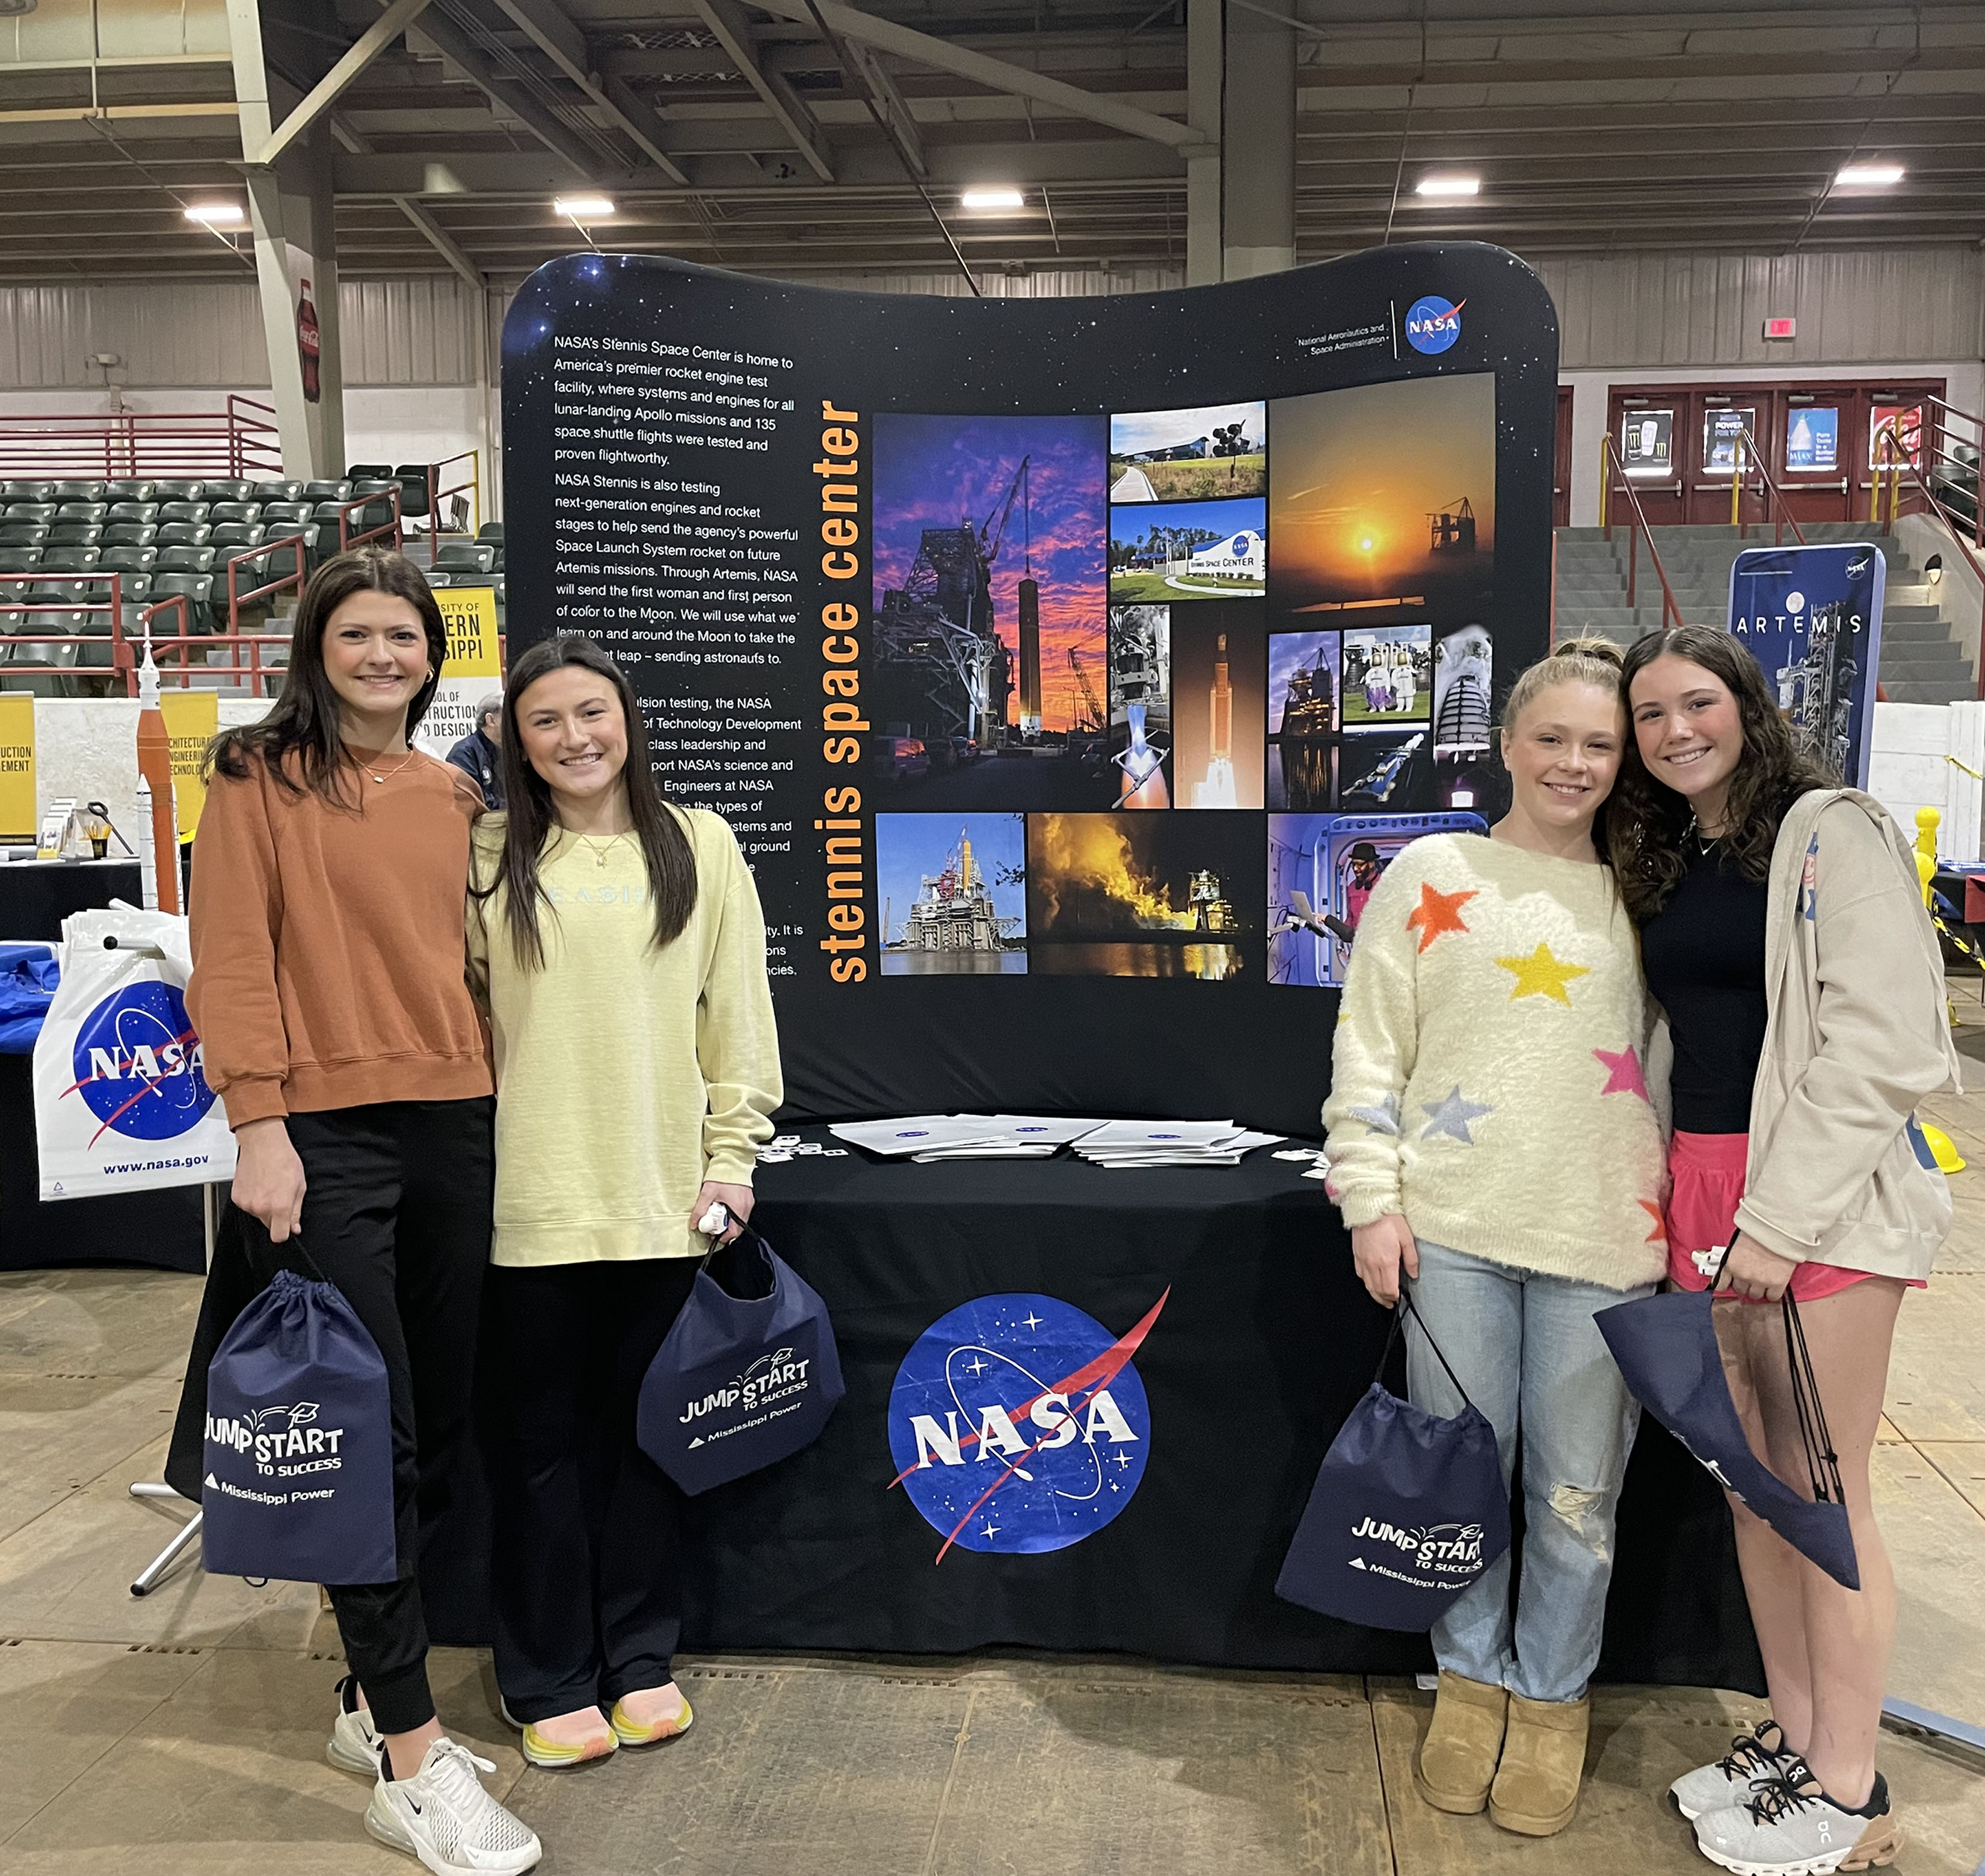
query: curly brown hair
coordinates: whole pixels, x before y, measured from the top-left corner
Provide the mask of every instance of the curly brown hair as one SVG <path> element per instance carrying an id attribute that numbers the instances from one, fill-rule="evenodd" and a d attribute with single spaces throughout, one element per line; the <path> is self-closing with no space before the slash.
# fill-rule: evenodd
<path id="1" fill-rule="evenodd" d="M 1747 878 L 1767 879 L 1779 826 L 1792 800 L 1812 789 L 1839 786 L 1838 780 L 1802 744 L 1768 690 L 1762 669 L 1746 647 L 1726 632 L 1707 626 L 1685 626 L 1647 633 L 1628 648 L 1621 679 L 1632 727 L 1632 686 L 1636 676 L 1660 657 L 1673 656 L 1697 665 L 1721 681 L 1738 703 L 1744 748 L 1731 780 L 1724 818 L 1723 848 Z M 1641 757 L 1636 737 L 1630 733 L 1620 774 L 1607 807 L 1607 836 L 1615 872 L 1631 917 L 1642 925 L 1661 911 L 1685 873 L 1694 814 L 1687 798 L 1651 777 Z"/>

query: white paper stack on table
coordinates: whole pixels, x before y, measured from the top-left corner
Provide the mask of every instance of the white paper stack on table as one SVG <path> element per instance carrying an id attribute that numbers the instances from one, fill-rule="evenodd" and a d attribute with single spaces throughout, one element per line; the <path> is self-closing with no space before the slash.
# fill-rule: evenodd
<path id="1" fill-rule="evenodd" d="M 1106 1123 L 1073 1143 L 1073 1150 L 1085 1159 L 1104 1166 L 1222 1166 L 1238 1164 L 1244 1153 L 1257 1147 L 1272 1144 L 1286 1137 L 1241 1129 L 1231 1121 L 1121 1121 Z"/>
<path id="2" fill-rule="evenodd" d="M 1051 1156 L 1062 1144 L 1089 1133 L 1101 1123 L 1093 1119 L 1066 1119 L 1010 1115 L 936 1115 L 905 1117 L 898 1119 L 833 1124 L 828 1130 L 838 1138 L 882 1156 L 908 1157 L 919 1163 L 966 1159 L 1040 1159 Z"/>

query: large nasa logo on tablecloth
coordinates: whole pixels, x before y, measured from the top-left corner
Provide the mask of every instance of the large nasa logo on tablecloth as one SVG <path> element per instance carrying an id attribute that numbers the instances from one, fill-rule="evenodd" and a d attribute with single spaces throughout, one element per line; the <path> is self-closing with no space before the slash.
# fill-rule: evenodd
<path id="1" fill-rule="evenodd" d="M 942 1539 L 938 1561 L 954 1545 L 1006 1556 L 1053 1552 L 1081 1542 L 1120 1515 L 1135 1495 L 1149 1458 L 1152 1430 L 1145 1391 L 1132 1359 L 1162 1311 L 1168 1290 L 1122 1336 L 1059 1298 L 1029 1294 L 991 1295 L 963 1305 L 939 1318 L 914 1344 L 899 1368 L 888 1407 L 888 1431 L 898 1486 Z"/>

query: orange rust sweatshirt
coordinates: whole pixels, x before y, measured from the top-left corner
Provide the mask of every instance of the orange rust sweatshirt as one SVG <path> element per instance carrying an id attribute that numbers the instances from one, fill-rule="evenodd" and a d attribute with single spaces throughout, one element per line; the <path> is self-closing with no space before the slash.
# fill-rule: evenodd
<path id="1" fill-rule="evenodd" d="M 210 1084 L 223 1099 L 231 1127 L 274 1116 L 398 1101 L 471 1099 L 493 1092 L 484 1032 L 465 979 L 465 905 L 472 824 L 483 806 L 475 785 L 461 771 L 424 754 L 371 760 L 356 750 L 345 784 L 358 807 L 334 807 L 308 788 L 293 794 L 272 779 L 258 760 L 243 780 L 213 777 L 199 827 L 190 910 L 193 969 L 186 1000 Z"/>

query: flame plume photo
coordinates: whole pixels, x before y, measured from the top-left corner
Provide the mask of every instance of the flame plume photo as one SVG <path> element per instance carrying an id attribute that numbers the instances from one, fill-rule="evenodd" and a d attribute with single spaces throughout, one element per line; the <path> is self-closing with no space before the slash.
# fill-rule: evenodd
<path id="1" fill-rule="evenodd" d="M 1027 897 L 1029 970 L 1040 974 L 1226 979 L 1259 974 L 1263 864 L 1258 817 L 1178 810 L 1158 814 L 1041 814 L 1028 817 Z"/>

